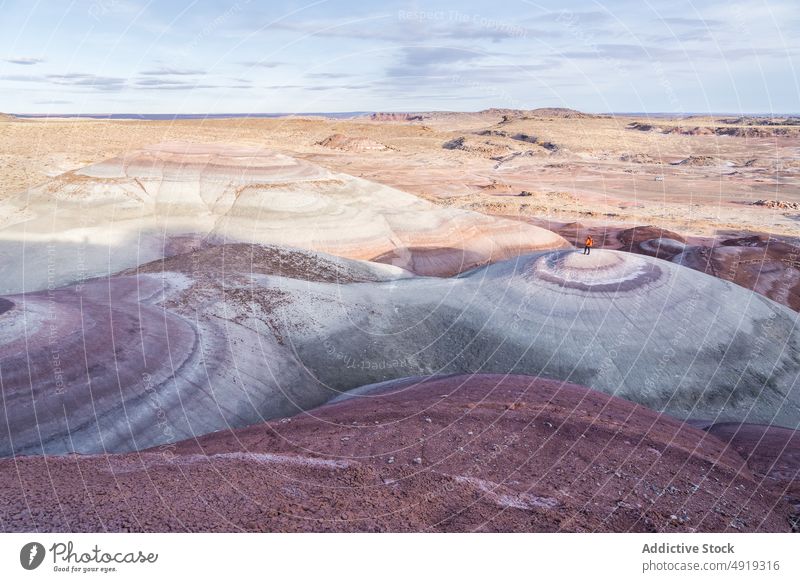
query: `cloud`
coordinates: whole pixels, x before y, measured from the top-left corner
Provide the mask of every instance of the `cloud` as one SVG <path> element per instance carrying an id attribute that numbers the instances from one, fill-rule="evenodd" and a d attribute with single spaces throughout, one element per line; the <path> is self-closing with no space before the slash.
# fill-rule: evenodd
<path id="1" fill-rule="evenodd" d="M 198 85 L 193 82 L 189 82 L 173 80 L 167 80 L 148 78 L 140 79 L 135 82 L 135 86 L 146 88 L 157 88 L 192 87 Z"/>
<path id="2" fill-rule="evenodd" d="M 149 76 L 181 76 L 204 75 L 205 71 L 198 69 L 179 69 L 162 67 L 162 68 L 144 71 L 139 74 Z"/>
<path id="3" fill-rule="evenodd" d="M 719 29 L 725 24 L 722 20 L 711 19 L 680 17 L 665 17 L 652 21 L 657 24 L 660 24 L 667 28 L 668 32 L 650 37 L 654 43 L 662 43 L 674 41 L 682 42 L 701 41 L 711 40 L 713 31 Z"/>
<path id="4" fill-rule="evenodd" d="M 207 83 L 198 83 L 193 81 L 189 81 L 174 79 L 146 78 L 139 78 L 134 83 L 132 88 L 146 90 L 188 90 L 211 89 L 249 89 L 253 86 L 246 81 L 236 80 L 237 84 L 227 85 L 223 85 Z"/>
<path id="5" fill-rule="evenodd" d="M 45 62 L 45 60 L 41 58 L 29 57 L 10 57 L 2 60 L 5 62 L 12 64 L 28 66 L 35 65 Z"/>
<path id="6" fill-rule="evenodd" d="M 718 26 L 723 24 L 722 21 L 714 19 L 691 18 L 683 17 L 665 17 L 659 19 L 658 22 L 662 22 L 669 25 L 678 26 L 691 27 L 706 28 Z"/>
<path id="7" fill-rule="evenodd" d="M 85 87 L 103 91 L 111 91 L 123 89 L 127 83 L 127 79 L 118 77 L 112 77 L 81 73 L 70 73 L 66 74 L 50 74 L 44 76 L 44 80 L 57 85 Z"/>
<path id="8" fill-rule="evenodd" d="M 799 53 L 796 49 L 784 47 L 754 47 L 750 48 L 740 47 L 713 46 L 688 50 L 683 48 L 668 48 L 649 45 L 619 44 L 599 44 L 588 50 L 564 52 L 561 56 L 570 59 L 599 59 L 615 61 L 619 63 L 628 62 L 653 62 L 651 61 L 701 63 L 705 61 L 716 60 L 734 61 L 752 58 L 785 58 Z"/>
<path id="9" fill-rule="evenodd" d="M 452 73 L 452 67 L 460 63 L 464 63 L 476 60 L 486 56 L 486 54 L 465 48 L 451 47 L 403 47 L 401 51 L 401 60 L 398 64 L 389 68 L 386 72 L 388 77 L 402 77 L 439 76 Z"/>
<path id="10" fill-rule="evenodd" d="M 31 82 L 43 82 L 44 78 L 31 75 L 6 75 L 1 77 L 0 78 L 2 80 L 8 81 Z"/>
<path id="11" fill-rule="evenodd" d="M 316 91 L 348 90 L 353 90 L 364 89 L 372 86 L 369 84 L 345 84 L 341 85 L 318 85 L 314 86 L 304 87 L 305 90 L 318 92 Z"/>
<path id="12" fill-rule="evenodd" d="M 118 77 L 101 76 L 84 73 L 70 73 L 66 74 L 28 75 L 4 75 L 1 80 L 10 81 L 27 82 L 92 89 L 99 91 L 148 90 L 164 90 L 168 91 L 182 90 L 217 89 L 227 90 L 234 89 L 249 89 L 253 86 L 246 79 L 232 79 L 233 83 L 227 85 L 223 84 L 201 83 L 184 78 L 175 78 L 161 77 L 156 75 L 142 76 L 135 79 L 129 79 Z"/>
<path id="13" fill-rule="evenodd" d="M 286 63 L 278 61 L 240 61 L 239 64 L 247 67 L 260 68 L 266 68 L 270 69 L 278 67 Z"/>
<path id="14" fill-rule="evenodd" d="M 306 77 L 316 79 L 339 79 L 353 77 L 354 75 L 350 73 L 324 72 L 318 73 L 310 73 L 306 75 Z"/>
<path id="15" fill-rule="evenodd" d="M 481 60 L 487 57 L 496 57 L 499 53 L 490 53 L 484 50 L 480 51 L 462 47 L 433 47 L 419 46 L 417 47 L 404 47 L 399 51 L 396 63 L 386 69 L 384 79 L 375 82 L 376 86 L 386 86 L 400 88 L 405 91 L 415 91 L 423 86 L 432 87 L 446 87 L 452 85 L 454 75 L 473 76 L 482 66 Z"/>
<path id="16" fill-rule="evenodd" d="M 550 59 L 548 61 L 539 63 L 484 65 L 472 66 L 465 70 L 458 72 L 458 76 L 473 82 L 490 83 L 501 85 L 508 85 L 509 81 L 518 82 L 541 77 L 541 73 L 545 72 L 558 71 L 560 67 L 558 60 Z"/>
<path id="17" fill-rule="evenodd" d="M 576 11 L 565 9 L 549 11 L 545 13 L 531 17 L 529 20 L 533 22 L 548 22 L 569 23 L 575 25 L 579 24 L 608 22 L 614 19 L 607 11 L 600 10 Z"/>
<path id="18" fill-rule="evenodd" d="M 395 43 L 410 43 L 431 42 L 447 40 L 486 40 L 496 43 L 504 40 L 528 37 L 553 37 L 562 36 L 561 32 L 546 28 L 538 30 L 532 30 L 521 26 L 513 20 L 508 21 L 485 18 L 477 14 L 460 12 L 455 10 L 426 12 L 422 11 L 401 11 L 353 20 L 325 20 L 298 22 L 279 22 L 271 25 L 269 29 L 296 32 L 313 37 L 345 38 L 355 40 Z"/>
<path id="19" fill-rule="evenodd" d="M 697 28 L 680 31 L 673 31 L 669 34 L 652 37 L 652 41 L 659 43 L 674 41 L 682 42 L 701 41 L 712 40 L 712 31 L 708 29 Z"/>
<path id="20" fill-rule="evenodd" d="M 664 60 L 675 58 L 686 58 L 685 53 L 682 51 L 653 46 L 629 44 L 597 44 L 588 50 L 572 51 L 563 52 L 561 56 L 570 59 L 610 59 L 622 61 L 632 61 L 657 59 Z"/>
<path id="21" fill-rule="evenodd" d="M 473 60 L 482 56 L 473 49 L 450 47 L 407 47 L 403 49 L 405 64 L 409 66 L 424 67 L 435 65 L 449 64 L 459 62 Z"/>
<path id="22" fill-rule="evenodd" d="M 715 50 L 711 56 L 725 60 L 737 60 L 751 58 L 765 59 L 767 58 L 772 59 L 792 57 L 797 56 L 800 52 L 793 47 L 788 46 L 786 47 L 762 47 L 720 48 Z"/>
<path id="23" fill-rule="evenodd" d="M 261 87 L 262 89 L 271 90 L 276 90 L 299 89 L 305 89 L 305 85 L 293 84 L 277 84 L 273 85 L 269 85 Z"/>

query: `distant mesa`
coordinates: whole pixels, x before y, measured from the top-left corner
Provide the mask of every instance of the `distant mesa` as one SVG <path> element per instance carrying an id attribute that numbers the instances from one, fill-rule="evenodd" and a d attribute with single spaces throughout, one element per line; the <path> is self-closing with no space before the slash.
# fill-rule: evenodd
<path id="1" fill-rule="evenodd" d="M 744 117 L 721 119 L 720 121 L 727 124 L 736 125 L 772 126 L 800 126 L 800 117 L 796 116 L 778 117 L 768 116 L 770 117 L 754 117 Z"/>
<path id="2" fill-rule="evenodd" d="M 596 117 L 595 115 L 584 113 L 573 109 L 565 108 L 537 108 L 527 112 L 528 115 L 532 117 L 546 117 L 566 119 L 583 119 Z"/>
<path id="3" fill-rule="evenodd" d="M 628 124 L 627 128 L 631 130 L 693 136 L 727 136 L 743 138 L 796 137 L 800 135 L 800 129 L 794 121 L 787 123 L 782 126 L 757 124 L 753 125 L 730 125 L 729 120 L 720 120 L 715 124 L 696 126 L 658 124 L 635 121 Z M 727 125 L 719 125 L 721 123 Z"/>
<path id="4" fill-rule="evenodd" d="M 352 137 L 337 133 L 329 136 L 316 144 L 327 148 L 345 151 L 355 152 L 384 151 L 391 149 L 386 145 L 374 140 L 364 137 Z"/>
<path id="5" fill-rule="evenodd" d="M 557 119 L 584 119 L 602 117 L 597 115 L 584 113 L 573 109 L 563 108 L 539 108 L 531 110 L 504 108 L 491 108 L 480 111 L 470 112 L 437 111 L 421 112 L 375 112 L 368 117 L 373 121 L 384 122 L 416 122 L 428 120 L 440 120 L 466 118 L 482 118 L 499 120 L 500 124 L 509 123 L 513 121 L 532 118 Z"/>
<path id="6" fill-rule="evenodd" d="M 493 108 L 481 111 L 479 114 L 498 116 L 502 117 L 501 123 L 508 123 L 518 119 L 537 118 L 576 119 L 584 119 L 597 117 L 596 115 L 584 113 L 573 109 L 556 107 L 552 108 L 538 108 L 530 110 Z"/>

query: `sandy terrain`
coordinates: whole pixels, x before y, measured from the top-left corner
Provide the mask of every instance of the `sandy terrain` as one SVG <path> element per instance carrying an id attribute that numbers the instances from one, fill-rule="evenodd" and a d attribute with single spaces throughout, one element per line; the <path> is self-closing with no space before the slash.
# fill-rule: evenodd
<path id="1" fill-rule="evenodd" d="M 473 114 L 420 114 L 404 120 L 358 118 L 353 120 L 299 119 L 240 119 L 161 122 L 77 120 L 27 120 L 3 123 L 0 139 L 4 170 L 0 178 L 0 196 L 5 197 L 45 181 L 48 177 L 155 143 L 170 141 L 241 143 L 264 147 L 319 164 L 335 171 L 367 178 L 437 202 L 492 213 L 521 215 L 564 222 L 589 220 L 635 225 L 648 224 L 705 235 L 719 229 L 750 230 L 795 235 L 798 211 L 749 205 L 760 199 L 800 202 L 797 126 L 757 126 L 751 119 L 727 123 L 718 119 L 653 120 L 632 118 L 492 110 Z M 727 132 L 739 130 L 740 136 L 698 131 L 699 126 Z M 528 190 L 530 197 L 508 196 Z"/>

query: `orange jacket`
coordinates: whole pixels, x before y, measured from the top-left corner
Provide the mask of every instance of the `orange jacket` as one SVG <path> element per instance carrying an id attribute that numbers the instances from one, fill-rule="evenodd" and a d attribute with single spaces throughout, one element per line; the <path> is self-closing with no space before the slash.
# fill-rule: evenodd
<path id="1" fill-rule="evenodd" d="M 585 244 L 586 247 L 592 247 L 593 245 L 593 241 L 592 237 L 587 237 Z"/>

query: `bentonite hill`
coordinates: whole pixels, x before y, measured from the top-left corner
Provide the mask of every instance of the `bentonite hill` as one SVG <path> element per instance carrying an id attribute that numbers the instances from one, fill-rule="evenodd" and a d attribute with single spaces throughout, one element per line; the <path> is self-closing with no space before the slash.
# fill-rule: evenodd
<path id="1" fill-rule="evenodd" d="M 40 456 L 1 461 L 5 506 L 36 507 L 8 516 L 7 526 L 16 530 L 125 531 L 459 531 L 788 531 L 782 494 L 756 462 L 752 467 L 713 435 L 629 402 L 568 383 L 517 376 L 483 374 L 391 382 L 290 419 L 217 432 L 170 446 L 121 455 L 74 455 L 46 458 L 49 479 L 38 479 L 46 461 Z M 775 439 L 779 448 L 787 445 L 786 437 Z"/>
<path id="2" fill-rule="evenodd" d="M 298 151 L 230 139 L 221 121 L 202 128 L 217 139 L 176 141 L 185 127 L 65 170 L 2 199 L 0 329 L 2 529 L 15 531 L 786 531 L 798 527 L 797 427 L 800 423 L 800 339 L 795 242 L 788 233 L 789 206 L 771 232 L 744 231 L 739 223 L 718 234 L 664 220 L 660 224 L 598 222 L 598 214 L 545 221 L 534 215 L 549 205 L 574 203 L 558 187 L 571 166 L 601 174 L 621 165 L 657 166 L 647 135 L 688 136 L 666 128 L 623 127 L 640 151 L 587 162 L 565 125 L 611 131 L 610 120 L 559 111 L 490 111 L 472 115 L 425 114 L 336 121 L 284 121 L 280 131 L 294 131 Z M 719 161 L 688 157 L 658 171 L 696 179 Z M 460 164 L 467 196 L 447 192 L 445 160 Z M 551 186 L 547 193 L 526 190 L 528 165 L 544 171 L 537 184 Z M 436 141 L 426 172 L 408 169 Z M 51 122 L 27 129 L 21 121 L 3 120 L 15 133 L 36 132 Z M 597 241 L 589 256 L 579 247 L 588 233 Z M 386 171 L 365 177 L 366 159 Z M 153 138 L 149 121 L 137 127 Z M 691 139 L 717 139 L 701 131 Z M 743 175 L 764 165 L 753 161 Z"/>

